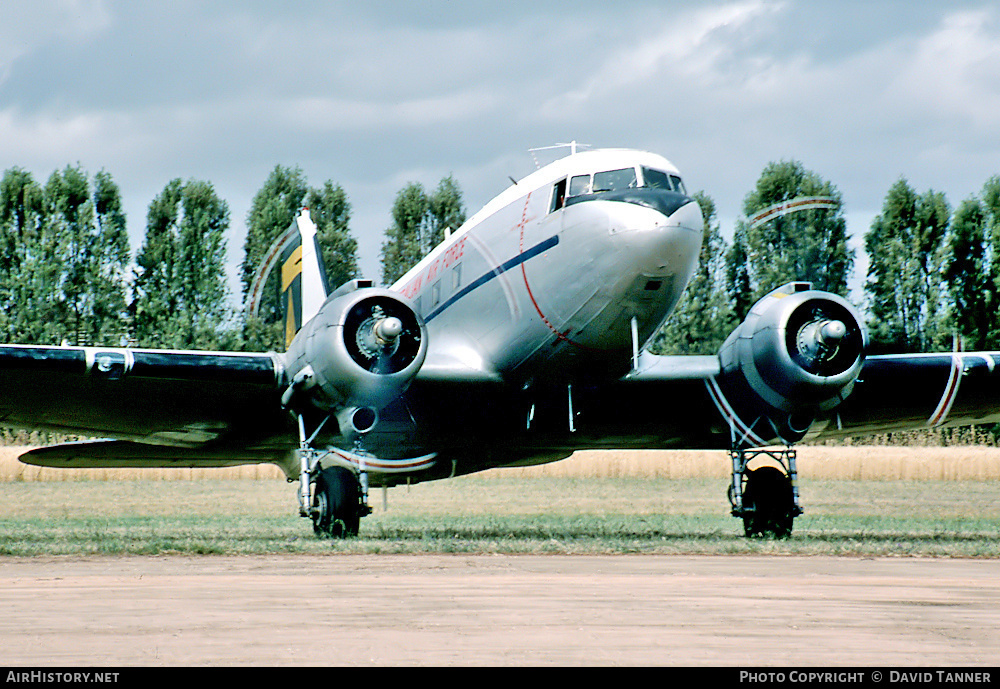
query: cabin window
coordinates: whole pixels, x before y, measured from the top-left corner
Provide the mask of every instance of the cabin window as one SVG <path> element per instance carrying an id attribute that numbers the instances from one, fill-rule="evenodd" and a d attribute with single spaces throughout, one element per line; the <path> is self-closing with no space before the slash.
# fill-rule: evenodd
<path id="1" fill-rule="evenodd" d="M 617 191 L 636 187 L 637 183 L 636 172 L 634 168 L 627 168 L 623 169 L 595 173 L 593 180 L 592 191 L 596 193 L 610 191 Z"/>
<path id="2" fill-rule="evenodd" d="M 550 213 L 560 209 L 565 205 L 567 179 L 562 179 L 555 184 L 553 188 L 552 197 L 550 205 Z"/>
<path id="3" fill-rule="evenodd" d="M 439 280 L 433 284 L 431 292 L 431 306 L 432 308 L 436 306 L 440 303 L 441 297 L 441 281 Z"/>
<path id="4" fill-rule="evenodd" d="M 462 264 L 460 263 L 454 266 L 452 270 L 452 290 L 455 290 L 459 288 L 461 284 L 461 268 Z"/>

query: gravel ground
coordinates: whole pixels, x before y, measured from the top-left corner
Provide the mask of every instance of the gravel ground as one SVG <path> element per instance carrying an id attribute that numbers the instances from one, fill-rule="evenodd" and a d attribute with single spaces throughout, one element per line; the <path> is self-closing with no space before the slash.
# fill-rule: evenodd
<path id="1" fill-rule="evenodd" d="M 337 555 L 333 556 L 3 558 L 0 567 L 0 664 L 9 666 L 558 665 L 855 666 L 1000 666 L 1000 561 L 959 559 L 705 556 L 595 556 Z"/>

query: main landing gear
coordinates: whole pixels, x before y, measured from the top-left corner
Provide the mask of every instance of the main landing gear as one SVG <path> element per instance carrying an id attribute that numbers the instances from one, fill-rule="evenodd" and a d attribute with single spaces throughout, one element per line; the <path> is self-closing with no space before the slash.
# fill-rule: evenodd
<path id="1" fill-rule="evenodd" d="M 744 532 L 747 537 L 763 537 L 786 538 L 791 534 L 794 518 L 803 513 L 799 504 L 795 450 L 789 447 L 781 450 L 760 450 L 742 449 L 730 451 L 733 466 L 732 479 L 728 494 L 733 516 L 743 518 Z M 748 464 L 762 455 L 775 461 L 781 468 L 769 464 L 749 471 Z"/>
<path id="2" fill-rule="evenodd" d="M 363 499 L 361 484 L 354 472 L 340 465 L 321 470 L 316 477 L 313 487 L 310 511 L 314 531 L 317 536 L 338 538 L 351 537 L 358 535 L 360 518 L 370 513 L 370 508 Z"/>
<path id="3" fill-rule="evenodd" d="M 300 461 L 299 516 L 311 518 L 316 536 L 338 538 L 352 537 L 358 535 L 360 519 L 371 513 L 367 498 L 367 475 L 364 465 L 357 468 L 352 464 L 340 460 L 332 452 L 318 450 L 310 444 L 324 424 L 319 425 L 311 437 L 306 437 L 304 420 L 299 416 L 300 446 L 298 452 Z M 333 463 L 324 467 L 322 461 L 327 459 Z"/>

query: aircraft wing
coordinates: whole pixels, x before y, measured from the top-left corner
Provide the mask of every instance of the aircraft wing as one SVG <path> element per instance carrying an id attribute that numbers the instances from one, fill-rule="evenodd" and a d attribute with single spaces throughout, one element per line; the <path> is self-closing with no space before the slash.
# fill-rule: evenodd
<path id="1" fill-rule="evenodd" d="M 1000 423 L 1000 352 L 956 352 L 952 353 L 872 356 L 866 359 L 851 395 L 828 415 L 825 429 L 819 432 L 820 437 L 836 437 L 911 429 Z"/>
<path id="2" fill-rule="evenodd" d="M 1000 423 L 1000 352 L 960 352 L 952 353 L 867 356 L 849 393 L 838 403 L 824 409 L 808 411 L 812 425 L 799 424 L 800 437 L 788 438 L 777 431 L 788 429 L 788 418 L 797 412 L 780 409 L 747 393 L 747 389 L 728 386 L 718 356 L 642 356 L 639 369 L 620 380 L 611 391 L 616 404 L 604 406 L 605 419 L 626 413 L 634 420 L 633 429 L 672 428 L 679 436 L 687 436 L 691 446 L 700 447 L 713 444 L 709 438 L 714 435 L 715 444 L 725 446 L 730 438 L 743 439 L 745 445 L 781 444 L 787 440 L 819 440 L 914 429 Z"/>
<path id="3" fill-rule="evenodd" d="M 280 404 L 279 365 L 270 354 L 16 345 L 0 345 L 0 425 L 95 437 L 107 437 L 147 444 L 180 448 L 199 448 L 227 442 L 229 438 L 240 437 L 245 446 L 284 427 L 288 422 Z"/>

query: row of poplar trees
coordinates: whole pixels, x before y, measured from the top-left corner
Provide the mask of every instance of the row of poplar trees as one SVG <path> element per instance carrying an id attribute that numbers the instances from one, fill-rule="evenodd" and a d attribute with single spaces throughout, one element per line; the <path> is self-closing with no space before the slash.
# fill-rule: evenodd
<path id="1" fill-rule="evenodd" d="M 232 305 L 226 282 L 226 237 L 231 211 L 207 181 L 172 179 L 148 206 L 144 241 L 132 261 L 120 191 L 108 172 L 91 176 L 78 166 L 66 166 L 41 184 L 19 167 L 7 170 L 0 181 L 0 341 L 4 342 L 264 351 L 281 348 L 282 334 L 276 270 L 255 317 Z M 864 287 L 864 304 L 874 352 L 899 352 L 998 348 L 1000 337 L 1000 177 L 992 177 L 979 192 L 952 209 L 940 191 L 916 192 L 903 177 L 888 190 L 883 207 L 863 239 L 869 262 Z M 849 244 L 841 195 L 835 186 L 795 160 L 768 164 L 742 204 L 745 219 L 775 204 L 806 196 L 827 196 L 835 207 L 798 211 L 758 224 L 738 220 L 731 243 L 722 237 L 713 200 L 704 193 L 695 194 L 707 223 L 697 270 L 674 314 L 654 340 L 654 352 L 713 354 L 755 301 L 775 287 L 792 280 L 807 280 L 819 288 L 846 296 L 856 258 Z M 247 231 L 240 274 L 244 302 L 268 247 L 289 226 L 300 207 L 309 207 L 316 226 L 330 285 L 335 287 L 358 276 L 357 244 L 349 229 L 351 208 L 343 188 L 330 181 L 312 188 L 299 168 L 276 166 L 256 194 L 246 218 Z M 466 214 L 459 185 L 448 175 L 431 192 L 412 182 L 398 192 L 381 249 L 382 283 L 391 284 L 465 220 Z"/>
<path id="2" fill-rule="evenodd" d="M 144 241 L 132 261 L 120 189 L 105 170 L 91 176 L 78 165 L 53 172 L 44 185 L 22 168 L 7 169 L 0 180 L 0 343 L 52 344 L 261 351 L 280 348 L 284 340 L 278 294 L 279 270 L 273 270 L 255 316 L 232 306 L 226 275 L 227 252 L 226 235 L 230 226 L 230 209 L 208 181 L 172 179 L 148 206 Z M 268 248 L 290 225 L 300 208 L 308 207 L 318 233 L 329 285 L 336 287 L 358 276 L 357 244 L 349 229 L 351 207 L 343 188 L 330 181 L 312 188 L 300 168 L 276 166 L 254 197 L 246 219 L 247 232 L 240 272 L 242 296 L 244 303 Z M 447 228 L 457 229 L 466 219 L 460 190 L 449 176 L 429 195 L 419 184 L 408 184 L 397 196 L 382 253 L 383 279 L 388 285 L 441 241 Z"/>

